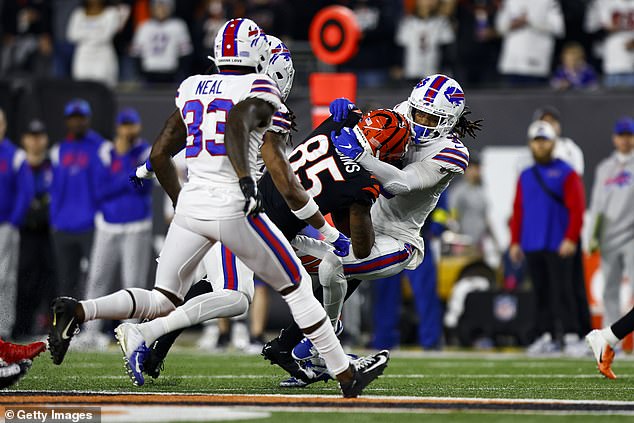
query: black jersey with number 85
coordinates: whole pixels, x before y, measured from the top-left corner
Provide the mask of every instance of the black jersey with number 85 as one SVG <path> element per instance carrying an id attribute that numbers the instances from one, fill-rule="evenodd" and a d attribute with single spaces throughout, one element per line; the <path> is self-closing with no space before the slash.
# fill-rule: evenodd
<path id="1" fill-rule="evenodd" d="M 289 155 L 289 161 L 293 170 L 303 186 L 314 199 L 324 215 L 347 208 L 354 203 L 370 204 L 379 196 L 379 185 L 375 178 L 357 163 L 339 153 L 330 141 L 330 135 L 333 130 L 338 133 L 344 127 L 353 127 L 359 120 L 361 114 L 351 113 L 344 122 L 334 122 L 331 117 L 318 126 L 306 139 L 295 147 Z M 307 224 L 292 213 L 282 196 L 276 188 L 269 173 L 265 172 L 259 182 L 259 188 L 263 195 L 265 212 L 288 239 L 292 239 Z"/>

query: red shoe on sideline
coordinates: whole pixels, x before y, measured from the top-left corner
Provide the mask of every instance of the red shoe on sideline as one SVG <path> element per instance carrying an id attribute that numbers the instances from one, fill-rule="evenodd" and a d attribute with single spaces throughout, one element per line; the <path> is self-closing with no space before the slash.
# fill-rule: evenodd
<path id="1" fill-rule="evenodd" d="M 43 342 L 36 342 L 26 345 L 20 345 L 0 340 L 0 359 L 9 364 L 15 363 L 24 360 L 32 360 L 41 353 L 46 350 L 46 344 Z"/>

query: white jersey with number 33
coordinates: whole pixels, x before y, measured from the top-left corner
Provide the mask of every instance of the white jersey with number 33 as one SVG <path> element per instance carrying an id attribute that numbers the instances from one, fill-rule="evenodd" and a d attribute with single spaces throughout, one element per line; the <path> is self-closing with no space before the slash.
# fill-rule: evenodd
<path id="1" fill-rule="evenodd" d="M 185 151 L 188 179 L 182 190 L 177 203 L 176 213 L 204 220 L 211 220 L 233 218 L 243 215 L 244 198 L 238 184 L 238 178 L 227 155 L 224 140 L 226 122 L 230 109 L 243 100 L 250 98 L 259 98 L 270 103 L 277 111 L 281 105 L 281 96 L 276 83 L 265 74 L 230 75 L 224 74 L 192 76 L 181 83 L 176 98 L 176 104 L 187 129 L 187 139 Z M 256 176 L 256 157 L 263 140 L 263 134 L 268 127 L 264 126 L 251 132 L 249 136 L 249 160 L 252 176 Z"/>

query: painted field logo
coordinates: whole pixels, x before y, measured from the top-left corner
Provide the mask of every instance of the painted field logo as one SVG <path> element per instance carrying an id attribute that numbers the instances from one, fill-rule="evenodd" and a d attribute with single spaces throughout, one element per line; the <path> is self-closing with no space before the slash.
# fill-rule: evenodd
<path id="1" fill-rule="evenodd" d="M 504 295 L 498 295 L 494 298 L 493 307 L 494 316 L 501 321 L 509 321 L 515 318 L 517 314 L 517 299 L 515 296 L 503 294 Z"/>

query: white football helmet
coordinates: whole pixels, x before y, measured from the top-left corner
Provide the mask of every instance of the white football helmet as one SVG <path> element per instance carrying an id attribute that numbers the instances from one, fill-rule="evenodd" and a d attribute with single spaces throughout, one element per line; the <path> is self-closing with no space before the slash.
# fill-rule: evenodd
<path id="1" fill-rule="evenodd" d="M 255 68 L 257 73 L 263 73 L 266 69 L 270 56 L 269 46 L 266 35 L 254 21 L 244 18 L 238 18 L 227 21 L 221 28 L 215 38 L 214 51 L 214 58 L 217 66 L 242 66 Z"/>
<path id="2" fill-rule="evenodd" d="M 451 132 L 464 110 L 465 104 L 464 92 L 458 82 L 447 76 L 440 74 L 436 74 L 427 77 L 420 81 L 413 89 L 408 100 L 408 111 L 406 116 L 414 130 L 414 144 L 420 144 L 432 141 L 445 136 Z M 425 125 L 416 122 L 415 116 L 419 112 L 424 112 L 437 117 L 437 122 L 432 125 Z"/>
<path id="3" fill-rule="evenodd" d="M 271 55 L 266 72 L 277 84 L 285 101 L 287 99 L 292 87 L 295 71 L 292 60 L 290 51 L 288 48 L 279 38 L 269 35 L 267 38 L 269 43 Z"/>

